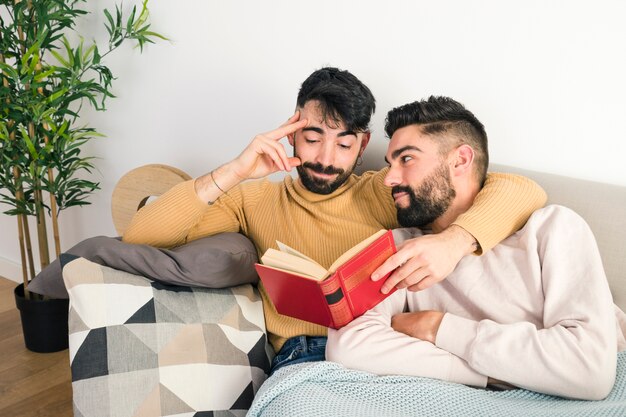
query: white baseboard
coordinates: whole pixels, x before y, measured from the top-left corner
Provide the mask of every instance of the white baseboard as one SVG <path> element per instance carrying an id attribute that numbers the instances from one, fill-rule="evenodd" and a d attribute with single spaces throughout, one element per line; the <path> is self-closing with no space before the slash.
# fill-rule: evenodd
<path id="1" fill-rule="evenodd" d="M 22 274 L 21 265 L 5 258 L 0 257 L 0 276 L 8 279 L 13 281 L 17 283 L 22 283 Z"/>

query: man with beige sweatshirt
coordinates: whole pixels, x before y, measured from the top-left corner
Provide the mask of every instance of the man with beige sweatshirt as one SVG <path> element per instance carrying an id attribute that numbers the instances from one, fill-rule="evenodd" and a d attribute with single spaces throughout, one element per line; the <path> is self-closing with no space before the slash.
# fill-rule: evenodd
<path id="1" fill-rule="evenodd" d="M 488 384 L 520 387 L 544 393 L 579 399 L 602 399 L 608 395 L 615 381 L 616 351 L 626 348 L 623 325 L 624 313 L 614 305 L 594 237 L 584 220 L 571 210 L 561 206 L 549 206 L 535 212 L 524 227 L 479 257 L 464 257 L 445 281 L 419 292 L 398 291 L 376 307 L 340 330 L 328 330 L 327 360 L 341 363 L 348 367 L 380 374 L 398 374 L 428 377 L 482 387 Z M 388 115 L 385 130 L 391 139 L 386 156 L 390 167 L 384 181 L 391 189 L 401 225 L 417 229 L 396 229 L 397 240 L 443 230 L 470 207 L 483 186 L 488 160 L 487 137 L 482 123 L 458 102 L 445 97 L 432 97 L 391 110 Z M 402 261 L 400 253 L 379 271 L 383 273 Z"/>

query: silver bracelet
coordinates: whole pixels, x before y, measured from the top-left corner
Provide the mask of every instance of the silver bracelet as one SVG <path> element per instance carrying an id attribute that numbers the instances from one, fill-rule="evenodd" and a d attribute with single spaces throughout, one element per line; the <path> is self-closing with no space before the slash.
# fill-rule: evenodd
<path id="1" fill-rule="evenodd" d="M 219 186 L 214 178 L 213 173 L 213 171 L 211 171 L 210 174 L 210 176 L 213 182 L 218 189 L 219 190 L 224 194 L 227 194 L 226 191 L 225 191 Z"/>

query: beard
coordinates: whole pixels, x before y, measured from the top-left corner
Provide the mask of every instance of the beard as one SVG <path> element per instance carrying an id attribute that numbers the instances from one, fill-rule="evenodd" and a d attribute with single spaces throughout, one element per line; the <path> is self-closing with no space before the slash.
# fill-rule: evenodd
<path id="1" fill-rule="evenodd" d="M 407 192 L 410 200 L 408 207 L 399 207 L 396 203 L 397 211 L 397 217 L 399 224 L 405 227 L 414 227 L 423 228 L 430 225 L 439 217 L 445 213 L 456 195 L 454 188 L 452 185 L 449 171 L 443 162 L 432 174 L 427 177 L 417 189 L 407 186 L 396 186 L 392 188 L 392 193 L 403 192 Z"/>
<path id="2" fill-rule="evenodd" d="M 313 193 L 325 195 L 330 194 L 343 185 L 352 174 L 357 164 L 357 158 L 351 168 L 346 170 L 332 166 L 325 166 L 320 163 L 304 162 L 299 166 L 296 167 L 300 179 L 305 188 Z M 330 175 L 331 174 L 337 174 L 337 177 L 333 180 L 327 180 L 315 177 L 309 174 L 308 169 L 317 173 Z M 294 156 L 298 155 L 294 146 Z"/>

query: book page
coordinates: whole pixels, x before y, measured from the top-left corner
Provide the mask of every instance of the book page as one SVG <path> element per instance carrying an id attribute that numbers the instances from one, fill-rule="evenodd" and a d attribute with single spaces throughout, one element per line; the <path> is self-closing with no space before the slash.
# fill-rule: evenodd
<path id="1" fill-rule="evenodd" d="M 311 258 L 310 258 L 298 251 L 279 241 L 276 241 L 280 251 L 294 255 L 305 259 L 311 262 L 316 263 L 318 263 L 316 261 Z"/>
<path id="2" fill-rule="evenodd" d="M 384 229 L 379 230 L 379 231 L 362 241 L 345 252 L 338 258 L 333 263 L 328 270 L 331 274 L 339 267 L 368 246 L 381 236 L 388 231 Z"/>
<path id="3" fill-rule="evenodd" d="M 316 262 L 300 253 L 301 256 L 292 253 L 280 251 L 272 248 L 269 248 L 261 258 L 261 263 L 268 266 L 294 272 L 298 274 L 308 276 L 318 280 L 322 280 L 328 275 L 328 271 Z"/>

